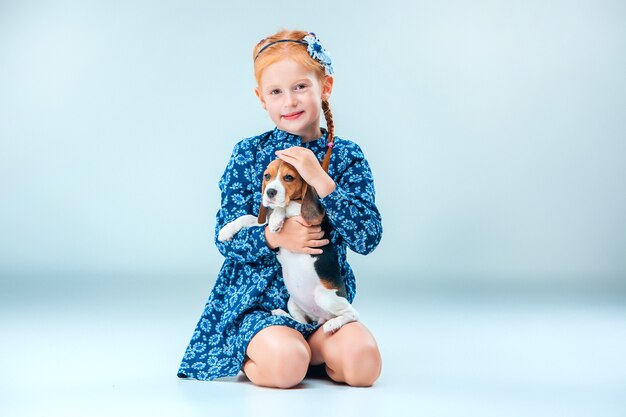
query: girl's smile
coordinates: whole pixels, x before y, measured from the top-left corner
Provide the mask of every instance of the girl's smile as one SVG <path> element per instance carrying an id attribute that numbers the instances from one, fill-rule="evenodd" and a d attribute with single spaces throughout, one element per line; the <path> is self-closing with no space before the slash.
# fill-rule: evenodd
<path id="1" fill-rule="evenodd" d="M 305 112 L 301 111 L 300 112 L 296 112 L 281 116 L 284 118 L 288 120 L 295 120 L 301 115 Z"/>

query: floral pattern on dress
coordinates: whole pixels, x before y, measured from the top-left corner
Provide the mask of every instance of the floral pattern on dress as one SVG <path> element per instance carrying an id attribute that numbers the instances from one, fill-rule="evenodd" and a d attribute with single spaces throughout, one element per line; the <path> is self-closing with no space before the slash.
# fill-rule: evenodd
<path id="1" fill-rule="evenodd" d="M 317 323 L 303 324 L 284 316 L 272 316 L 271 311 L 277 308 L 287 310 L 289 295 L 282 278 L 282 271 L 275 252 L 268 247 L 264 235 L 264 225 L 240 230 L 231 241 L 221 242 L 217 240 L 218 231 L 226 224 L 243 215 L 250 214 L 257 215 L 260 207 L 262 176 L 268 164 L 276 158 L 275 151 L 297 146 L 307 147 L 321 160 L 327 151 L 327 132 L 323 129 L 323 137 L 302 144 L 301 137 L 276 129 L 238 142 L 219 182 L 221 194 L 221 208 L 217 211 L 214 242 L 225 259 L 182 360 L 178 373 L 178 377 L 205 380 L 237 375 L 241 369 L 249 342 L 260 330 L 273 325 L 288 326 L 300 332 L 306 340 L 319 327 Z M 353 302 L 356 290 L 355 276 L 347 260 L 347 248 L 364 255 L 374 251 L 382 238 L 382 220 L 375 203 L 375 189 L 371 169 L 360 147 L 354 142 L 336 137 L 328 173 L 337 185 L 335 190 L 320 201 L 331 223 L 330 238 L 337 250 L 341 274 L 345 281 L 348 301 Z"/>

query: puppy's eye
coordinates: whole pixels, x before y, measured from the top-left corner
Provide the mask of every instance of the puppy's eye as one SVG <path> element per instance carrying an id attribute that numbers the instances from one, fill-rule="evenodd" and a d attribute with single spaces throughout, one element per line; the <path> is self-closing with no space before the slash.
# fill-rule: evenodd
<path id="1" fill-rule="evenodd" d="M 286 175 L 285 177 L 284 175 L 284 180 L 288 182 L 290 182 L 294 180 L 294 177 L 290 175 Z"/>
<path id="2" fill-rule="evenodd" d="M 264 176 L 264 180 L 267 181 L 269 181 L 271 179 L 271 175 L 267 173 Z"/>

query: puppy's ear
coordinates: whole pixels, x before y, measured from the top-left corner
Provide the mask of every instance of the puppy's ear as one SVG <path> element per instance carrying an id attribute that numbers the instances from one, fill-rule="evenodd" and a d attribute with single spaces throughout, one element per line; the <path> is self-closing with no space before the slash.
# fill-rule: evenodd
<path id="1" fill-rule="evenodd" d="M 319 197 L 314 187 L 310 186 L 309 184 L 305 183 L 303 187 L 303 200 L 301 208 L 301 215 L 308 224 L 315 225 L 320 225 L 326 212 L 319 201 Z"/>
<path id="2" fill-rule="evenodd" d="M 257 221 L 259 224 L 263 224 L 267 222 L 267 213 L 268 209 L 261 203 L 258 216 Z"/>
<path id="3" fill-rule="evenodd" d="M 261 202 L 258 216 L 257 221 L 260 225 L 267 222 L 267 218 L 268 212 L 267 214 L 267 209 L 263 204 L 263 197 L 265 193 L 266 183 L 267 182 L 263 181 L 261 197 Z"/>

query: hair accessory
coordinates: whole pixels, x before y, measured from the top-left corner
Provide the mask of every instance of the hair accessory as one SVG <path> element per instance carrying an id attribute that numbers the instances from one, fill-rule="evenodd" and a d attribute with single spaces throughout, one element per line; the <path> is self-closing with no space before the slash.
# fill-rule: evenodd
<path id="1" fill-rule="evenodd" d="M 331 75 L 334 74 L 334 68 L 333 70 L 332 60 L 330 55 L 321 44 L 315 33 L 311 32 L 303 38 L 304 42 L 308 45 L 307 48 L 308 52 L 311 57 L 319 62 L 324 68 L 327 75 Z"/>
<path id="2" fill-rule="evenodd" d="M 266 49 L 271 46 L 278 43 L 285 42 L 293 42 L 305 45 L 309 45 L 307 43 L 302 40 L 282 39 L 276 41 L 268 43 L 268 44 L 261 48 L 255 57 L 254 60 L 256 60 L 261 53 Z"/>
<path id="3" fill-rule="evenodd" d="M 269 47 L 277 43 L 286 42 L 293 42 L 305 45 L 307 46 L 307 51 L 311 57 L 320 63 L 324 67 L 326 75 L 333 75 L 334 71 L 330 55 L 321 44 L 319 40 L 312 31 L 301 40 L 282 39 L 271 42 L 261 48 L 254 59 L 255 61 L 262 52 Z"/>
<path id="4" fill-rule="evenodd" d="M 330 148 L 333 148 L 335 144 L 334 142 L 330 142 L 326 145 Z"/>

